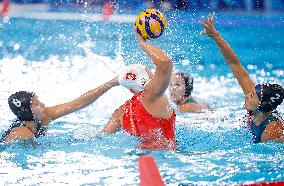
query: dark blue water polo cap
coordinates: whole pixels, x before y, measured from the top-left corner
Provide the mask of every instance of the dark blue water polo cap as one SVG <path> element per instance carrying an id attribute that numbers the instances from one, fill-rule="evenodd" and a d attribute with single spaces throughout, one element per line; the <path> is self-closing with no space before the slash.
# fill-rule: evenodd
<path id="1" fill-rule="evenodd" d="M 31 108 L 31 100 L 34 95 L 34 93 L 25 91 L 19 91 L 13 94 L 8 98 L 8 102 L 9 106 L 13 113 L 17 116 L 18 120 L 23 121 L 33 121 L 34 119 L 34 117 Z"/>

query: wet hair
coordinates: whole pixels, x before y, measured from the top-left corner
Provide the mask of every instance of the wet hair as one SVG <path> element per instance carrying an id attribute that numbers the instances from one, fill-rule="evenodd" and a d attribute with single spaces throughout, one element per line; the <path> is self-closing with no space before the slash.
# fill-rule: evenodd
<path id="1" fill-rule="evenodd" d="M 34 117 L 31 108 L 31 100 L 34 95 L 34 93 L 25 91 L 19 91 L 13 94 L 8 98 L 8 102 L 9 106 L 12 111 L 16 116 L 18 120 L 23 121 L 34 121 Z"/>
<path id="2" fill-rule="evenodd" d="M 185 85 L 185 97 L 186 97 L 190 96 L 193 89 L 193 78 L 190 76 L 184 73 L 180 72 L 179 73 L 175 73 L 175 75 L 177 75 L 183 78 Z"/>
<path id="3" fill-rule="evenodd" d="M 270 112 L 276 109 L 278 105 L 279 105 L 283 102 L 284 96 L 284 91 L 283 87 L 277 84 L 258 84 L 255 86 L 256 92 L 256 93 L 260 101 L 260 103 L 257 109 L 258 110 L 264 113 Z"/>

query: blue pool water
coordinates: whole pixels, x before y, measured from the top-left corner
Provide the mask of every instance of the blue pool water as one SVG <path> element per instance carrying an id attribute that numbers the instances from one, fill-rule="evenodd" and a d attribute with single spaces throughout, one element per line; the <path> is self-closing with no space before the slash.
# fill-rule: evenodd
<path id="1" fill-rule="evenodd" d="M 114 88 L 89 107 L 52 123 L 47 137 L 36 139 L 36 143 L 32 144 L 25 142 L 6 145 L 0 145 L 0 185 L 44 185 L 51 184 L 62 185 L 66 184 L 77 185 L 139 185 L 139 177 L 137 161 L 140 154 L 150 153 L 155 158 L 164 181 L 169 185 L 187 184 L 200 185 L 221 185 L 284 180 L 283 144 L 273 143 L 253 144 L 250 133 L 246 129 L 243 119 L 245 111 L 242 107 L 243 98 L 241 90 L 230 72 L 217 48 L 209 38 L 199 35 L 201 29 L 198 23 L 199 17 L 207 14 L 196 14 L 172 12 L 167 14 L 168 28 L 162 37 L 152 42 L 165 50 L 173 58 L 175 69 L 191 73 L 195 79 L 195 86 L 193 94 L 207 101 L 213 109 L 203 114 L 177 114 L 176 135 L 180 151 L 162 151 L 146 152 L 135 148 L 137 141 L 133 136 L 120 132 L 112 135 L 96 137 L 96 132 L 100 130 L 115 109 L 132 95 L 121 87 Z M 36 92 L 41 100 L 48 106 L 68 101 L 114 77 L 121 67 L 126 64 L 142 62 L 153 68 L 150 61 L 140 49 L 134 39 L 131 22 L 127 24 L 75 21 L 40 20 L 12 18 L 8 21 L 0 21 L 0 127 L 1 134 L 9 125 L 14 116 L 8 108 L 7 99 L 12 92 L 19 90 L 28 90 Z M 261 83 L 265 82 L 278 83 L 284 86 L 284 20 L 282 15 L 235 15 L 218 13 L 216 17 L 216 26 L 219 31 L 235 50 L 241 61 L 248 70 L 255 82 Z M 284 112 L 283 103 L 278 109 L 282 117 Z"/>

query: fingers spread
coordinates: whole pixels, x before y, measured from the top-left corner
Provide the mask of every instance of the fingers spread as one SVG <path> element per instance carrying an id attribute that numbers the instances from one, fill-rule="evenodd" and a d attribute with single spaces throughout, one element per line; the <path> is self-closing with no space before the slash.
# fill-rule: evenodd
<path id="1" fill-rule="evenodd" d="M 204 30 L 200 32 L 200 35 L 207 35 L 206 30 L 205 32 Z"/>
<path id="2" fill-rule="evenodd" d="M 204 27 L 206 24 L 206 23 L 199 21 L 199 24 Z"/>
<path id="3" fill-rule="evenodd" d="M 207 24 L 209 23 L 207 19 L 203 16 L 202 17 L 203 21 Z"/>

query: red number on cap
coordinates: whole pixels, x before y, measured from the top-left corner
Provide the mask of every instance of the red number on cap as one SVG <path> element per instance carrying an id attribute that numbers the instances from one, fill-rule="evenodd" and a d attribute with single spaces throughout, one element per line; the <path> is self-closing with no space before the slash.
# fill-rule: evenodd
<path id="1" fill-rule="evenodd" d="M 125 80 L 126 79 L 136 80 L 136 74 L 129 72 L 131 73 L 127 73 L 125 76 Z"/>

